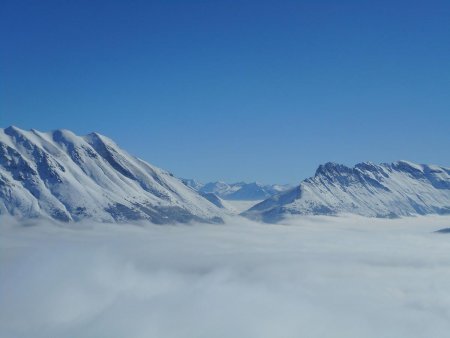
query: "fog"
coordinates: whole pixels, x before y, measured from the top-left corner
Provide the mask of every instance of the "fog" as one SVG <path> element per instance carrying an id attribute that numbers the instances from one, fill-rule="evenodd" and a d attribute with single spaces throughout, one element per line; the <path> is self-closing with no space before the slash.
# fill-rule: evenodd
<path id="1" fill-rule="evenodd" d="M 9 218 L 0 218 L 0 337 L 23 337 L 118 338 L 179 337 L 186 338 L 243 337 L 248 338 L 349 337 L 448 337 L 450 326 L 450 234 L 434 232 L 450 226 L 450 217 L 427 216 L 388 220 L 357 217 L 306 217 L 290 219 L 279 225 L 258 224 L 236 217 L 219 226 L 199 224 L 170 226 L 142 225 L 83 224 L 61 225 L 43 221 L 22 223 Z"/>

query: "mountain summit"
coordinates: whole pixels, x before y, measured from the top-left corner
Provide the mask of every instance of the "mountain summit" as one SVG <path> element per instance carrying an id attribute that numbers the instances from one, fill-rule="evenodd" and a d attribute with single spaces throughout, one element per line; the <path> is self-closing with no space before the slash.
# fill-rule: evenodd
<path id="1" fill-rule="evenodd" d="M 450 214 L 450 169 L 433 165 L 420 165 L 405 161 L 399 161 L 390 164 L 386 163 L 378 165 L 368 162 L 360 163 L 352 167 L 330 162 L 319 166 L 314 176 L 305 180 L 297 187 L 269 198 L 251 208 L 242 214 L 250 218 L 263 220 L 269 222 L 277 221 L 287 215 L 335 215 L 348 213 L 372 217 L 395 217 L 421 214 Z"/>
<path id="2" fill-rule="evenodd" d="M 96 133 L 83 136 L 78 136 L 67 130 L 58 130 L 50 132 L 25 131 L 15 127 L 0 129 L 0 214 L 9 214 L 22 217 L 48 217 L 63 221 L 78 221 L 86 218 L 106 222 L 123 222 L 139 220 L 147 220 L 158 224 L 190 221 L 219 222 L 223 212 L 210 202 L 185 185 L 171 174 L 127 153 L 118 147 L 111 139 Z"/>

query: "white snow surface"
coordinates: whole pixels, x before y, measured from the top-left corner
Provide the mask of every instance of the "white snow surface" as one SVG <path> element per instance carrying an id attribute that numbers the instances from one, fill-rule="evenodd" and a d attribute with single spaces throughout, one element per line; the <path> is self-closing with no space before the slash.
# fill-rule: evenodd
<path id="1" fill-rule="evenodd" d="M 394 163 L 377 165 L 369 162 L 360 163 L 352 168 L 334 163 L 329 163 L 319 166 L 314 177 L 305 180 L 297 187 L 269 198 L 253 207 L 243 214 L 247 217 L 271 222 L 278 221 L 287 215 L 297 214 L 306 215 L 336 215 L 349 213 L 372 217 L 393 217 L 430 214 L 450 214 L 450 168 L 433 165 L 420 165 L 405 161 L 399 161 Z"/>
<path id="2" fill-rule="evenodd" d="M 78 136 L 67 130 L 58 130 L 50 132 L 26 131 L 13 126 L 5 129 L 0 129 L 0 214 L 9 214 L 26 218 L 31 217 L 48 217 L 65 221 L 77 221 L 87 218 L 104 222 L 127 222 L 137 220 L 148 220 L 155 223 L 164 223 L 198 221 L 217 222 L 224 212 L 183 183 L 168 172 L 153 166 L 119 148 L 111 139 L 96 133 L 92 133 L 86 136 Z"/>
<path id="3" fill-rule="evenodd" d="M 285 220 L 282 225 L 259 224 L 242 218 L 229 219 L 225 225 L 198 224 L 173 226 L 102 224 L 89 222 L 57 224 L 28 220 L 23 224 L 0 216 L 0 337 L 11 338 L 101 338 L 184 338 L 188 337 L 223 338 L 235 337 L 256 338 L 362 338 L 421 338 L 426 337 L 447 338 L 450 331 L 450 295 L 448 291 L 450 276 L 450 234 L 434 232 L 450 226 L 450 216 L 425 216 L 391 219 L 346 217 L 303 216 Z"/>

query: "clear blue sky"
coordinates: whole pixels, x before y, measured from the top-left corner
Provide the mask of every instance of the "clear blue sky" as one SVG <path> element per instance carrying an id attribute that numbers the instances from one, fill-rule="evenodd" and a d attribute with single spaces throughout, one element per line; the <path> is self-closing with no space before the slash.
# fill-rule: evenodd
<path id="1" fill-rule="evenodd" d="M 222 179 L 227 181 L 296 182 L 313 174 L 318 164 L 329 161 L 351 164 L 362 161 L 385 162 L 401 159 L 450 166 L 450 1 L 366 1 L 362 0 L 306 1 L 112 1 L 42 1 L 2 0 L 0 6 L 0 125 L 43 130 L 66 128 L 80 134 L 97 131 L 110 137 L 128 151 L 179 176 L 196 178 L 203 181 Z"/>

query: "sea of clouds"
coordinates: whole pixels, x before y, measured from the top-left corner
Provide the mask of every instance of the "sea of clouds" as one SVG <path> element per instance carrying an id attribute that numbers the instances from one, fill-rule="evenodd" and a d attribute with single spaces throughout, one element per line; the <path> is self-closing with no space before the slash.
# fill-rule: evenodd
<path id="1" fill-rule="evenodd" d="M 222 225 L 199 224 L 170 226 L 142 225 L 82 224 L 60 225 L 42 221 L 21 223 L 9 218 L 0 218 L 0 337 L 11 338 L 149 338 L 201 338 L 230 337 L 257 338 L 373 337 L 379 338 L 448 337 L 450 330 L 450 234 L 434 233 L 439 229 L 450 227 L 450 217 L 427 216 L 388 220 L 357 217 L 305 217 L 287 220 L 281 225 L 258 224 L 237 217 Z"/>

